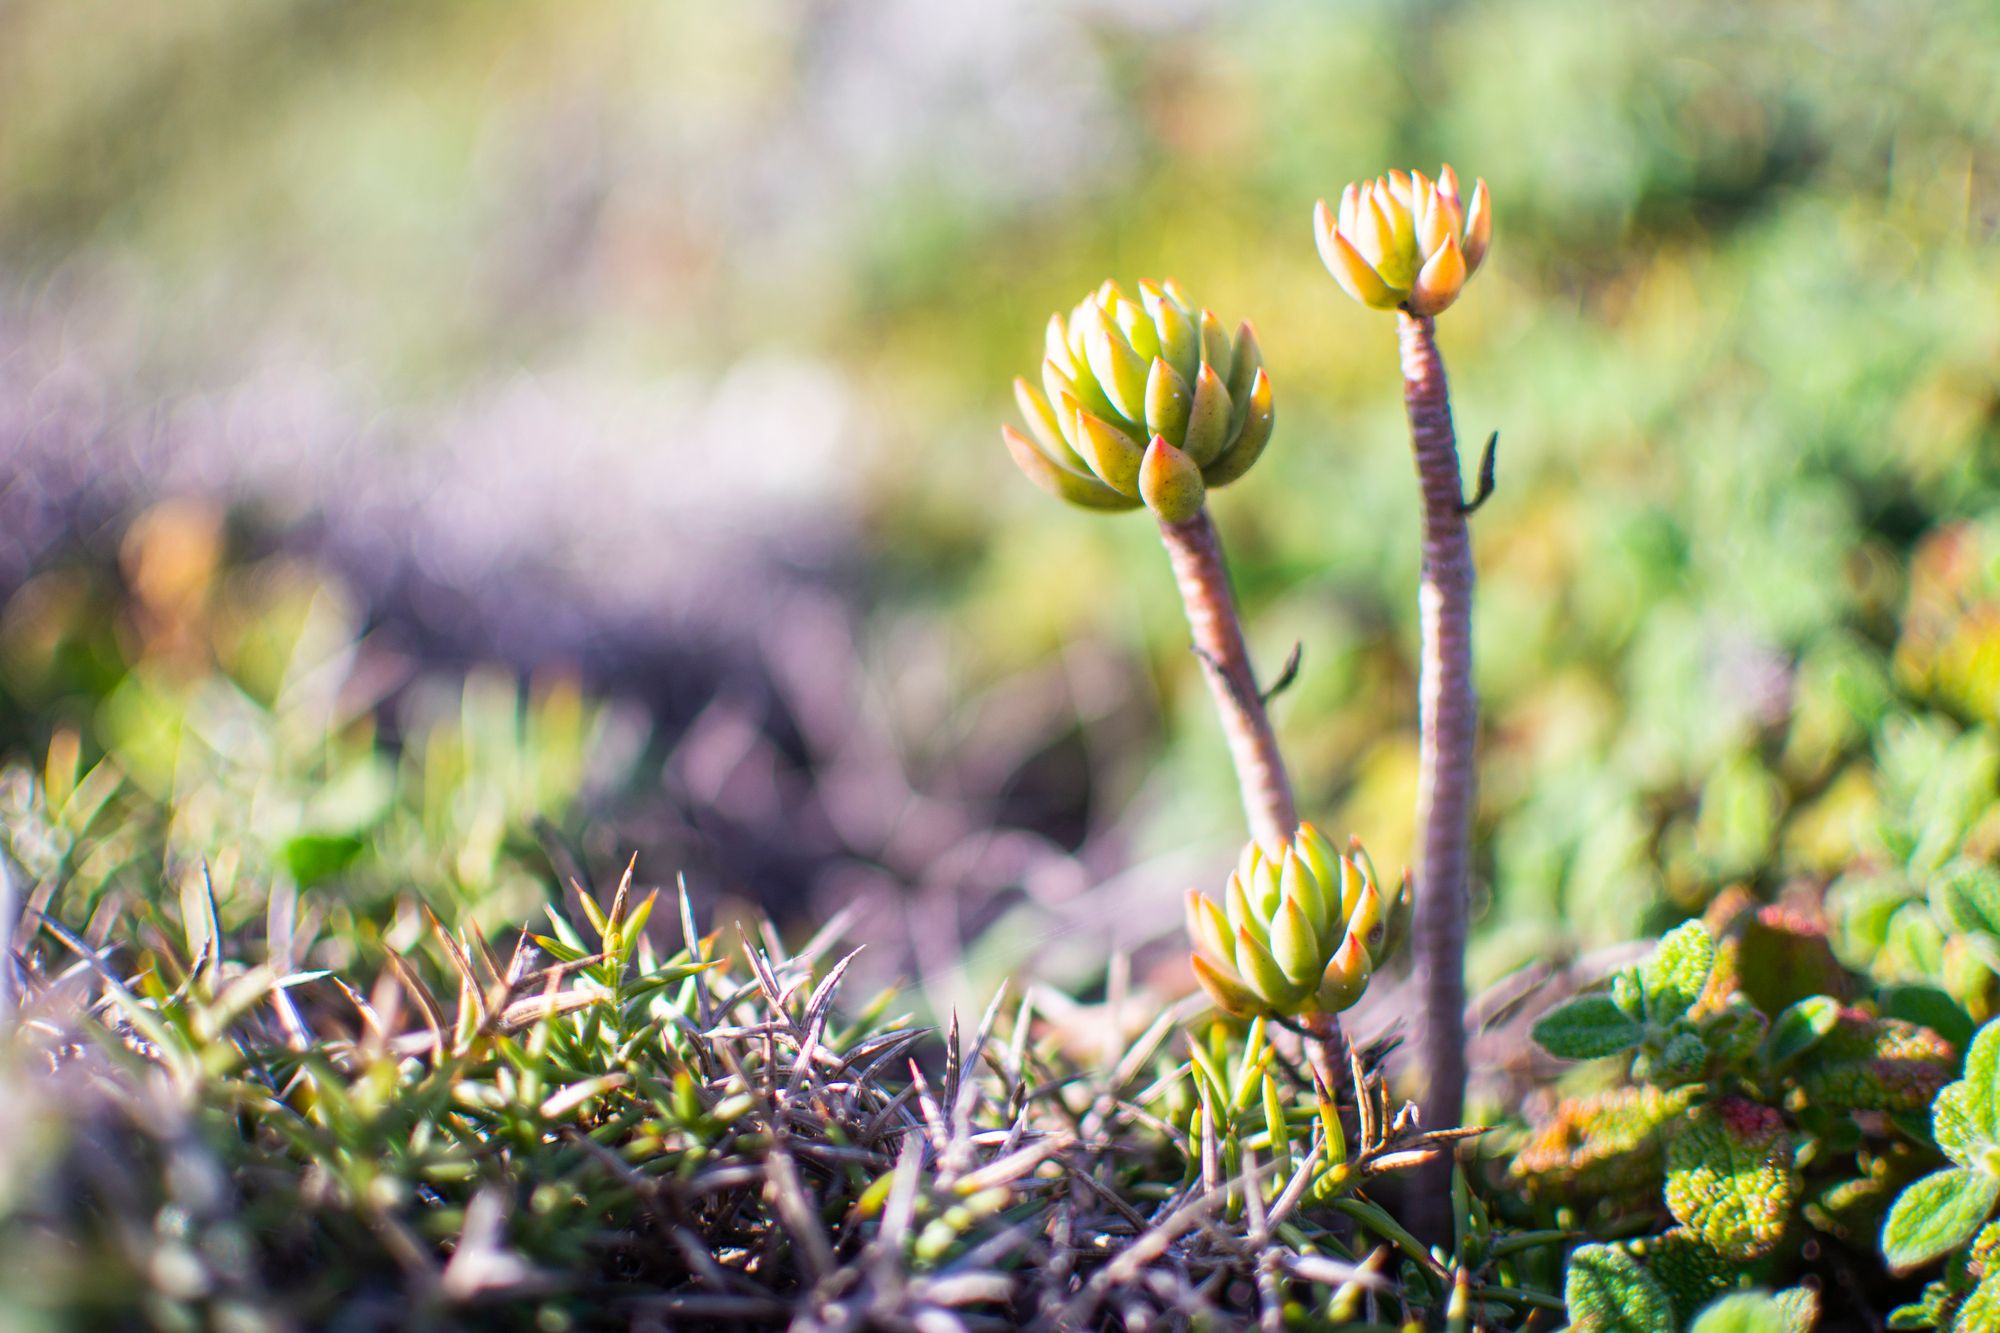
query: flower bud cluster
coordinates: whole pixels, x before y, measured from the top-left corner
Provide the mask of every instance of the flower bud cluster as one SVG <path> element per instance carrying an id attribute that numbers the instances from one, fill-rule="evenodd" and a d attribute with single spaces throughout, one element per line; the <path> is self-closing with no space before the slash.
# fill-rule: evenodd
<path id="1" fill-rule="evenodd" d="M 1344 188 L 1337 211 L 1321 199 L 1314 210 L 1314 232 L 1321 259 L 1347 294 L 1375 309 L 1403 308 L 1418 316 L 1434 316 L 1450 306 L 1484 259 L 1491 240 L 1491 204 L 1484 180 L 1478 181 L 1468 205 L 1461 203 L 1456 173 L 1446 164 L 1434 182 L 1422 172 L 1391 171 L 1386 177 Z"/>
<path id="2" fill-rule="evenodd" d="M 1145 505 L 1166 522 L 1184 523 L 1200 512 L 1208 489 L 1228 484 L 1249 471 L 1270 438 L 1274 418 L 1271 386 L 1252 327 L 1245 321 L 1232 336 L 1212 310 L 1196 307 L 1176 281 L 1140 282 L 1136 302 L 1108 280 L 1065 317 L 1053 314 L 1048 326 L 1039 388 L 1017 377 L 1014 390 L 1029 432 L 1003 427 L 1003 439 L 1021 471 L 1049 492 L 1087 509 L 1122 510 Z"/>
<path id="3" fill-rule="evenodd" d="M 1310 823 L 1302 823 L 1291 843 L 1273 857 L 1254 841 L 1246 847 L 1229 881 L 1222 905 L 1192 889 L 1186 896 L 1188 930 L 1195 947 L 1192 963 L 1198 982 L 1219 1007 L 1234 1015 L 1294 1017 L 1343 1012 L 1360 998 L 1376 966 L 1398 947 L 1406 932 L 1412 904 L 1408 879 L 1386 894 L 1378 885 L 1373 865 L 1357 839 L 1344 856 Z"/>

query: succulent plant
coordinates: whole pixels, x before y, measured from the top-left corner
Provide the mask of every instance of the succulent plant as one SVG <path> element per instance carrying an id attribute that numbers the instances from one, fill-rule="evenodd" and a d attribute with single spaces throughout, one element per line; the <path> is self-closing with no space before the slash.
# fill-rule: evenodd
<path id="1" fill-rule="evenodd" d="M 1176 281 L 1140 282 L 1137 302 L 1108 280 L 1065 316 L 1050 316 L 1039 388 L 1017 377 L 1014 390 L 1029 433 L 1003 426 L 1003 438 L 1018 467 L 1043 489 L 1084 508 L 1113 511 L 1146 506 L 1168 523 L 1185 523 L 1201 510 L 1208 489 L 1225 485 L 1247 473 L 1268 443 L 1273 424 L 1272 389 L 1252 327 L 1244 321 L 1232 337 L 1214 311 L 1196 307 Z"/>
<path id="2" fill-rule="evenodd" d="M 1359 1000 L 1376 966 L 1399 945 L 1406 930 L 1412 900 L 1407 877 L 1387 895 L 1379 886 L 1371 861 L 1357 838 L 1344 856 L 1310 823 L 1301 823 L 1292 841 L 1273 857 L 1254 841 L 1246 846 L 1230 878 L 1222 905 L 1193 889 L 1186 896 L 1188 930 L 1195 947 L 1192 964 L 1199 983 L 1220 1008 L 1236 1016 L 1292 1018 L 1339 1013 Z"/>
<path id="3" fill-rule="evenodd" d="M 1358 301 L 1377 309 L 1405 308 L 1413 315 L 1434 316 L 1450 306 L 1486 256 L 1491 234 L 1491 205 L 1485 181 L 1478 181 L 1469 203 L 1462 203 L 1455 171 L 1445 164 L 1434 182 L 1423 173 L 1394 171 L 1373 181 L 1345 186 L 1337 211 L 1319 200 L 1314 214 L 1314 231 L 1321 258 L 1337 283 Z"/>

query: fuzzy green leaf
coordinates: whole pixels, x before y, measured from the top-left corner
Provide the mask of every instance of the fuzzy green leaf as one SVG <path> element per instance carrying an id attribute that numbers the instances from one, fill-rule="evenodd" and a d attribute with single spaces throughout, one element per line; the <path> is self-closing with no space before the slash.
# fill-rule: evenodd
<path id="1" fill-rule="evenodd" d="M 1967 1333 L 2000 1328 L 2000 1271 L 1987 1273 L 1958 1312 L 1953 1326 L 1953 1330 L 1963 1330 Z"/>
<path id="2" fill-rule="evenodd" d="M 1956 932 L 2000 936 L 2000 872 L 1989 866 L 1967 862 L 1948 867 L 1933 884 L 1929 894 L 1930 903 L 1939 916 Z"/>
<path id="3" fill-rule="evenodd" d="M 1982 1028 L 1967 1051 L 1962 1074 L 1963 1081 L 1972 1088 L 1976 1105 L 1983 1106 L 1985 1114 L 1977 1127 L 1988 1142 L 2000 1141 L 2000 1021 L 1992 1021 Z"/>
<path id="4" fill-rule="evenodd" d="M 1958 1166 L 1977 1169 L 1981 1164 L 1987 1144 L 1982 1123 L 1990 1109 L 1980 1104 L 1969 1083 L 1962 1080 L 1943 1088 L 1931 1107 L 1931 1131 L 1938 1148 Z"/>
<path id="5" fill-rule="evenodd" d="M 1956 999 L 1940 987 L 1915 983 L 1881 987 L 1877 996 L 1878 1009 L 1883 1017 L 1901 1019 L 1931 1029 L 1960 1050 L 1967 1049 L 1974 1035 L 1976 1025 Z"/>
<path id="6" fill-rule="evenodd" d="M 1544 1016 L 1533 1028 L 1532 1038 L 1546 1050 L 1558 1057 L 1577 1060 L 1599 1058 L 1638 1046 L 1644 1030 L 1607 995 L 1593 994 L 1575 998 Z"/>
<path id="7" fill-rule="evenodd" d="M 1982 1173 L 1961 1168 L 1949 1168 L 1916 1181 L 1902 1192 L 1891 1210 L 1882 1233 L 1882 1250 L 1891 1269 L 1906 1270 L 1929 1262 L 1956 1249 L 1972 1237 L 1986 1219 L 2000 1193 L 2000 1182 Z"/>
<path id="8" fill-rule="evenodd" d="M 1762 1058 L 1771 1068 L 1780 1068 L 1808 1051 L 1832 1030 L 1838 1021 L 1841 1006 L 1837 1000 L 1827 996 L 1814 996 L 1794 1003 L 1779 1013 L 1762 1045 Z"/>
<path id="9" fill-rule="evenodd" d="M 1638 969 L 1648 1017 L 1657 1022 L 1664 1022 L 1680 1016 L 1693 1006 L 1705 988 L 1714 963 L 1714 945 L 1705 928 L 1698 922 L 1690 921 L 1665 935 L 1653 953 Z"/>
<path id="10" fill-rule="evenodd" d="M 1814 1288 L 1801 1286 L 1778 1292 L 1771 1299 L 1783 1315 L 1785 1333 L 1812 1333 L 1819 1323 L 1820 1301 L 1818 1292 Z"/>
<path id="11" fill-rule="evenodd" d="M 1726 1296 L 1707 1306 L 1689 1327 L 1689 1333 L 1791 1333 L 1786 1312 L 1773 1297 L 1761 1292 L 1745 1292 Z"/>
<path id="12" fill-rule="evenodd" d="M 1638 1260 L 1624 1250 L 1608 1245 L 1585 1245 L 1571 1255 L 1565 1279 L 1564 1295 L 1574 1333 L 1673 1333 L 1675 1323 L 1671 1303 L 1664 1290 Z"/>

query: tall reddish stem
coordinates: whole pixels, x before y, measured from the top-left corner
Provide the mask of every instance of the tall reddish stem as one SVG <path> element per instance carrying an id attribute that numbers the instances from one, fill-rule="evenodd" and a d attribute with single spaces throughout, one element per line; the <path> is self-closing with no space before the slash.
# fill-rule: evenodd
<path id="1" fill-rule="evenodd" d="M 1413 944 L 1423 998 L 1418 1050 L 1426 1081 L 1422 1118 L 1429 1129 L 1460 1124 L 1467 1076 L 1463 960 L 1467 927 L 1470 825 L 1474 805 L 1477 701 L 1473 683 L 1471 617 L 1475 573 L 1462 497 L 1462 480 L 1444 366 L 1436 343 L 1433 319 L 1404 313 L 1398 315 L 1405 403 L 1423 501 L 1420 710 L 1421 744 L 1417 818 L 1420 838 Z M 1424 1185 L 1425 1207 L 1448 1199 L 1449 1158 L 1436 1163 L 1440 1180 Z"/>
<path id="2" fill-rule="evenodd" d="M 1295 831 L 1297 820 L 1291 788 L 1249 657 L 1218 536 L 1205 507 L 1186 523 L 1160 522 L 1162 538 L 1168 552 L 1194 642 L 1206 668 L 1205 672 L 1229 747 L 1252 837 L 1270 851 L 1282 848 Z"/>

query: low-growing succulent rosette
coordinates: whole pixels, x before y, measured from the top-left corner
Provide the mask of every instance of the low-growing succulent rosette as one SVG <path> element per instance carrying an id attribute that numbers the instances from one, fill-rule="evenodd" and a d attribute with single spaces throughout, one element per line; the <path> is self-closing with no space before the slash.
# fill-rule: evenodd
<path id="1" fill-rule="evenodd" d="M 1292 841 L 1273 857 L 1254 841 L 1245 847 L 1221 903 L 1193 889 L 1186 894 L 1188 932 L 1195 947 L 1191 962 L 1198 981 L 1217 1006 L 1234 1016 L 1294 1019 L 1343 1012 L 1360 998 L 1377 966 L 1397 948 L 1406 933 L 1412 900 L 1408 878 L 1385 893 L 1358 838 L 1343 855 L 1310 823 L 1301 823 Z"/>
<path id="2" fill-rule="evenodd" d="M 1083 508 L 1112 511 L 1146 507 L 1168 523 L 1185 523 L 1201 511 L 1207 492 L 1244 476 L 1264 450 L 1274 426 L 1272 389 L 1252 327 L 1246 320 L 1231 335 L 1214 311 L 1196 306 L 1171 278 L 1164 283 L 1140 282 L 1137 302 L 1108 280 L 1068 314 L 1050 316 L 1039 388 L 1020 377 L 1013 383 L 1028 434 L 1003 426 L 1003 438 L 1018 467 L 1045 490 Z"/>
<path id="3" fill-rule="evenodd" d="M 1479 179 L 1469 202 L 1462 202 L 1456 173 L 1446 164 L 1435 181 L 1420 172 L 1395 171 L 1373 181 L 1345 186 L 1336 211 L 1322 199 L 1315 207 L 1314 232 L 1321 258 L 1332 276 L 1349 295 L 1375 309 L 1403 308 L 1417 316 L 1434 316 L 1450 306 L 1483 260 L 1491 241 L 1491 205 L 1485 181 Z"/>

